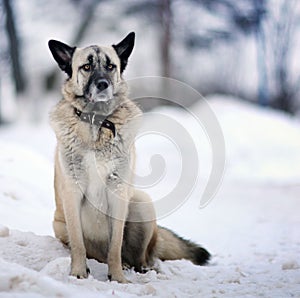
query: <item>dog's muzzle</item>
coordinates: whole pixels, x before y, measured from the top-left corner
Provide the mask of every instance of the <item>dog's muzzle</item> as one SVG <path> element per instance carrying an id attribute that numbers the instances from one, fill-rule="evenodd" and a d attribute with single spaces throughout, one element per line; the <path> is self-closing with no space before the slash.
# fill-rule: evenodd
<path id="1" fill-rule="evenodd" d="M 108 102 L 113 96 L 113 89 L 112 85 L 108 80 L 103 78 L 99 78 L 94 81 L 90 84 L 88 89 L 87 96 L 86 96 L 89 101 L 94 103 L 99 102 Z"/>

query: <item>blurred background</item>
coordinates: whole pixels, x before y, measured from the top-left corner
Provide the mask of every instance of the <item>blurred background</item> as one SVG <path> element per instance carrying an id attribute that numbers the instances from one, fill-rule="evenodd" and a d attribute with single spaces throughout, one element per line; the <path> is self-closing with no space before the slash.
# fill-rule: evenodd
<path id="1" fill-rule="evenodd" d="M 136 46 L 125 74 L 126 79 L 143 76 L 164 76 L 174 78 L 184 82 L 198 90 L 202 95 L 221 94 L 232 95 L 257 104 L 282 110 L 292 114 L 299 114 L 300 104 L 299 98 L 300 74 L 300 65 L 297 61 L 300 48 L 300 14 L 299 1 L 295 0 L 133 0 L 126 1 L 116 0 L 52 0 L 2 0 L 0 6 L 0 59 L 1 63 L 0 88 L 0 123 L 12 122 L 24 112 L 32 121 L 39 121 L 47 104 L 46 99 L 56 100 L 60 98 L 60 87 L 63 77 L 50 54 L 47 44 L 49 39 L 57 39 L 72 45 L 84 46 L 92 44 L 111 44 L 119 42 L 130 31 L 136 31 Z M 159 102 L 148 103 L 145 108 L 150 109 Z M 192 100 L 184 104 L 193 104 Z"/>

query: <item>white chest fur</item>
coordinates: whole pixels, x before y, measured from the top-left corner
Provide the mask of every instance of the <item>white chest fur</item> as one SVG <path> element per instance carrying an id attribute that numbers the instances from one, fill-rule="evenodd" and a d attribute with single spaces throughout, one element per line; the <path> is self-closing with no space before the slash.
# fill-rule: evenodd
<path id="1" fill-rule="evenodd" d="M 109 206 L 107 191 L 107 177 L 111 170 L 111 169 L 108 163 L 99 164 L 96 159 L 95 152 L 90 151 L 85 154 L 83 160 L 83 164 L 86 172 L 84 172 L 86 184 L 84 188 L 84 195 L 85 199 L 81 207 L 81 215 L 82 227 L 85 238 L 101 243 L 106 247 L 103 243 L 107 243 L 109 235 L 108 234 L 108 217 L 107 217 Z"/>
<path id="2" fill-rule="evenodd" d="M 85 179 L 86 183 L 85 190 L 85 194 L 84 192 L 85 197 L 88 201 L 94 208 L 99 209 L 103 212 L 107 211 L 108 206 L 107 197 L 107 179 L 108 175 L 112 172 L 112 165 L 106 162 L 104 163 L 99 163 L 99 159 L 98 161 L 94 151 L 88 151 L 83 158 L 83 162 L 85 170 L 85 175 L 86 175 Z"/>

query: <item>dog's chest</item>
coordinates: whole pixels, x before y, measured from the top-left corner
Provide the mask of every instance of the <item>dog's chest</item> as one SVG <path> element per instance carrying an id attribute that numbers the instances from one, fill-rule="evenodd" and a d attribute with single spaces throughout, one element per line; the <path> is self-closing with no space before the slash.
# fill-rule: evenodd
<path id="1" fill-rule="evenodd" d="M 108 226 L 107 215 L 109 212 L 111 202 L 109 202 L 109 197 L 107 193 L 107 178 L 113 170 L 113 163 L 103 157 L 101 158 L 96 152 L 89 150 L 83 155 L 82 162 L 82 167 L 84 170 L 80 175 L 84 175 L 84 179 L 80 179 L 85 182 L 81 189 L 84 193 L 84 199 L 81 206 L 81 219 L 84 238 L 95 243 L 101 244 L 104 250 L 101 254 L 105 255 L 105 249 L 108 238 Z"/>
<path id="2" fill-rule="evenodd" d="M 100 209 L 107 208 L 107 182 L 108 178 L 114 170 L 114 166 L 113 162 L 99 155 L 93 151 L 88 151 L 84 156 L 83 161 L 83 165 L 86 184 L 85 189 L 85 198 L 97 209 L 101 207 Z"/>

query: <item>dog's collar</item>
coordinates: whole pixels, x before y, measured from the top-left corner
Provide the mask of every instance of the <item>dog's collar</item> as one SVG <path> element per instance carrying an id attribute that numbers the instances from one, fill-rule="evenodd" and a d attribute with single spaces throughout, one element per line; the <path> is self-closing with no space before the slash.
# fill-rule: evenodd
<path id="1" fill-rule="evenodd" d="M 81 111 L 74 107 L 74 111 L 76 115 L 80 118 L 81 121 L 86 122 L 92 125 L 95 125 L 100 127 L 100 129 L 103 127 L 108 129 L 112 131 L 114 138 L 116 134 L 115 126 L 114 123 L 106 119 L 105 116 L 102 116 L 97 114 L 93 112 L 89 113 L 85 113 Z"/>

